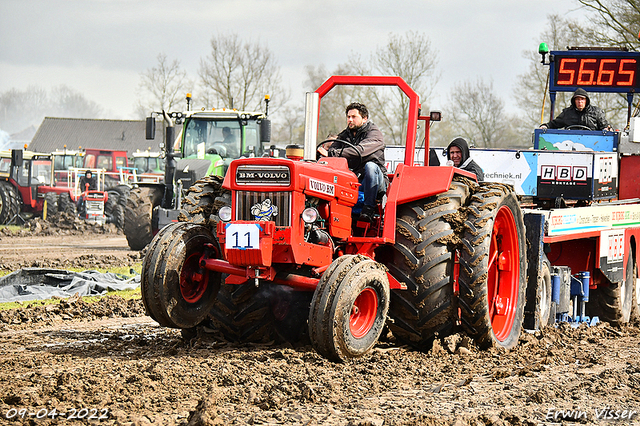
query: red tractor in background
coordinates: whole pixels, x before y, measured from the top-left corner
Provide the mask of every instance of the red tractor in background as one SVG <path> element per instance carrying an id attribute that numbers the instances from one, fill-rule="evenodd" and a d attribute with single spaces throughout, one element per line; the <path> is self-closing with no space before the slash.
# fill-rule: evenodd
<path id="1" fill-rule="evenodd" d="M 458 323 L 481 346 L 514 347 L 522 326 L 526 286 L 526 244 L 522 212 L 512 188 L 500 183 L 477 183 L 474 175 L 453 167 L 431 167 L 413 164 L 418 121 L 425 121 L 425 143 L 428 150 L 430 121 L 439 120 L 439 113 L 421 115 L 418 95 L 399 77 L 333 76 L 307 98 L 307 122 L 304 151 L 298 147 L 287 147 L 287 158 L 242 158 L 232 161 L 221 190 L 213 179 L 196 187 L 198 204 L 185 213 L 184 221 L 163 228 L 149 245 L 142 267 L 142 298 L 148 314 L 163 326 L 188 330 L 205 323 L 226 337 L 236 341 L 269 340 L 275 336 L 294 341 L 307 335 L 316 351 L 332 360 L 339 361 L 366 355 L 378 340 L 386 323 L 397 340 L 426 351 L 435 338 L 452 332 Z M 337 85 L 397 86 L 409 99 L 406 145 L 404 160 L 389 177 L 390 185 L 371 224 L 356 223 L 351 214 L 358 199 L 358 180 L 343 158 L 316 158 L 320 99 Z M 230 207 L 221 201 L 226 190 L 231 192 Z"/>

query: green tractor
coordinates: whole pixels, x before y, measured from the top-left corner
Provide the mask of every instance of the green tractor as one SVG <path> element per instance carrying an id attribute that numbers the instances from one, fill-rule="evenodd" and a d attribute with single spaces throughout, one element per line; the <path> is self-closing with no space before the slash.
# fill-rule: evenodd
<path id="1" fill-rule="evenodd" d="M 162 117 L 166 128 L 166 142 L 161 146 L 164 159 L 164 180 L 152 182 L 138 181 L 131 190 L 127 199 L 125 213 L 124 232 L 131 250 L 142 250 L 158 231 L 173 222 L 177 222 L 183 203 L 198 206 L 202 193 L 196 201 L 193 195 L 183 199 L 183 194 L 192 186 L 198 187 L 214 200 L 218 197 L 227 197 L 221 187 L 222 178 L 226 172 L 232 160 L 242 157 L 262 156 L 269 153 L 273 149 L 270 145 L 271 122 L 267 117 L 269 97 L 265 97 L 266 107 L 265 112 L 248 112 L 229 109 L 219 109 L 190 111 L 190 96 L 187 96 L 187 112 L 154 112 L 147 119 L 146 138 L 154 139 L 157 117 Z M 180 126 L 180 130 L 176 138 L 176 126 Z M 205 221 L 212 212 L 203 212 L 207 215 Z"/>

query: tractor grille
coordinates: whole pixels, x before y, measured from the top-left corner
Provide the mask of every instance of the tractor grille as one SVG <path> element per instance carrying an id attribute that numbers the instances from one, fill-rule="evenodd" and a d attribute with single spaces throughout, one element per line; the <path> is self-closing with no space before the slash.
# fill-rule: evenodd
<path id="1" fill-rule="evenodd" d="M 102 200 L 93 200 L 87 199 L 86 202 L 86 209 L 87 211 L 96 212 L 102 212 L 104 208 L 104 204 Z"/>
<path id="2" fill-rule="evenodd" d="M 236 220 L 244 220 L 251 221 L 256 220 L 255 216 L 251 213 L 252 207 L 259 205 L 269 205 L 264 200 L 271 200 L 271 206 L 277 207 L 277 214 L 268 219 L 274 221 L 276 226 L 291 226 L 291 192 L 265 192 L 243 191 L 236 191 L 236 205 L 237 209 L 236 214 Z"/>

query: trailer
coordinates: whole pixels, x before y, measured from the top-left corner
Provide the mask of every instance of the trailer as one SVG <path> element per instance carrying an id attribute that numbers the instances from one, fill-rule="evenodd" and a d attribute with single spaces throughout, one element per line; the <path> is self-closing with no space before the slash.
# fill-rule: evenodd
<path id="1" fill-rule="evenodd" d="M 527 231 L 527 300 L 524 323 L 526 328 L 537 329 L 555 321 L 569 321 L 575 324 L 603 320 L 617 324 L 628 322 L 632 315 L 639 315 L 640 283 L 638 279 L 638 239 L 640 235 L 640 117 L 631 117 L 632 98 L 640 85 L 638 77 L 640 53 L 620 50 L 587 48 L 572 48 L 567 51 L 552 51 L 549 56 L 551 100 L 550 119 L 554 117 L 556 91 L 575 91 L 579 86 L 590 92 L 626 93 L 629 104 L 627 121 L 620 130 L 590 130 L 582 127 L 566 129 L 534 129 L 532 149 L 492 149 L 470 148 L 471 156 L 484 170 L 486 180 L 512 186 L 519 197 Z M 387 170 L 393 171 L 404 160 L 404 147 L 391 146 L 386 149 Z M 439 165 L 445 165 L 446 153 L 444 148 L 431 148 Z M 425 150 L 415 149 L 416 164 L 424 164 Z"/>

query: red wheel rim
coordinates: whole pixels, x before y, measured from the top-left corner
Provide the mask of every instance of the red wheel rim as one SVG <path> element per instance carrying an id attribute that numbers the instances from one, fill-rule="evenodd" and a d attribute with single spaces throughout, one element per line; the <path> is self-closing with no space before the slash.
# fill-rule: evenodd
<path id="1" fill-rule="evenodd" d="M 180 292 L 185 301 L 189 303 L 195 303 L 199 301 L 207 290 L 208 280 L 208 270 L 204 269 L 202 273 L 199 264 L 201 253 L 193 253 L 184 262 L 180 276 Z"/>
<path id="2" fill-rule="evenodd" d="M 489 306 L 489 314 L 494 335 L 498 341 L 504 341 L 510 335 L 516 314 L 519 293 L 520 263 L 519 240 L 513 212 L 506 206 L 502 206 L 497 212 L 494 222 L 490 245 L 487 286 L 487 294 Z"/>
<path id="3" fill-rule="evenodd" d="M 350 328 L 350 331 L 354 338 L 359 339 L 365 337 L 372 327 L 375 321 L 378 309 L 378 298 L 376 293 L 372 288 L 367 287 L 360 293 L 352 305 L 349 324 Z"/>

